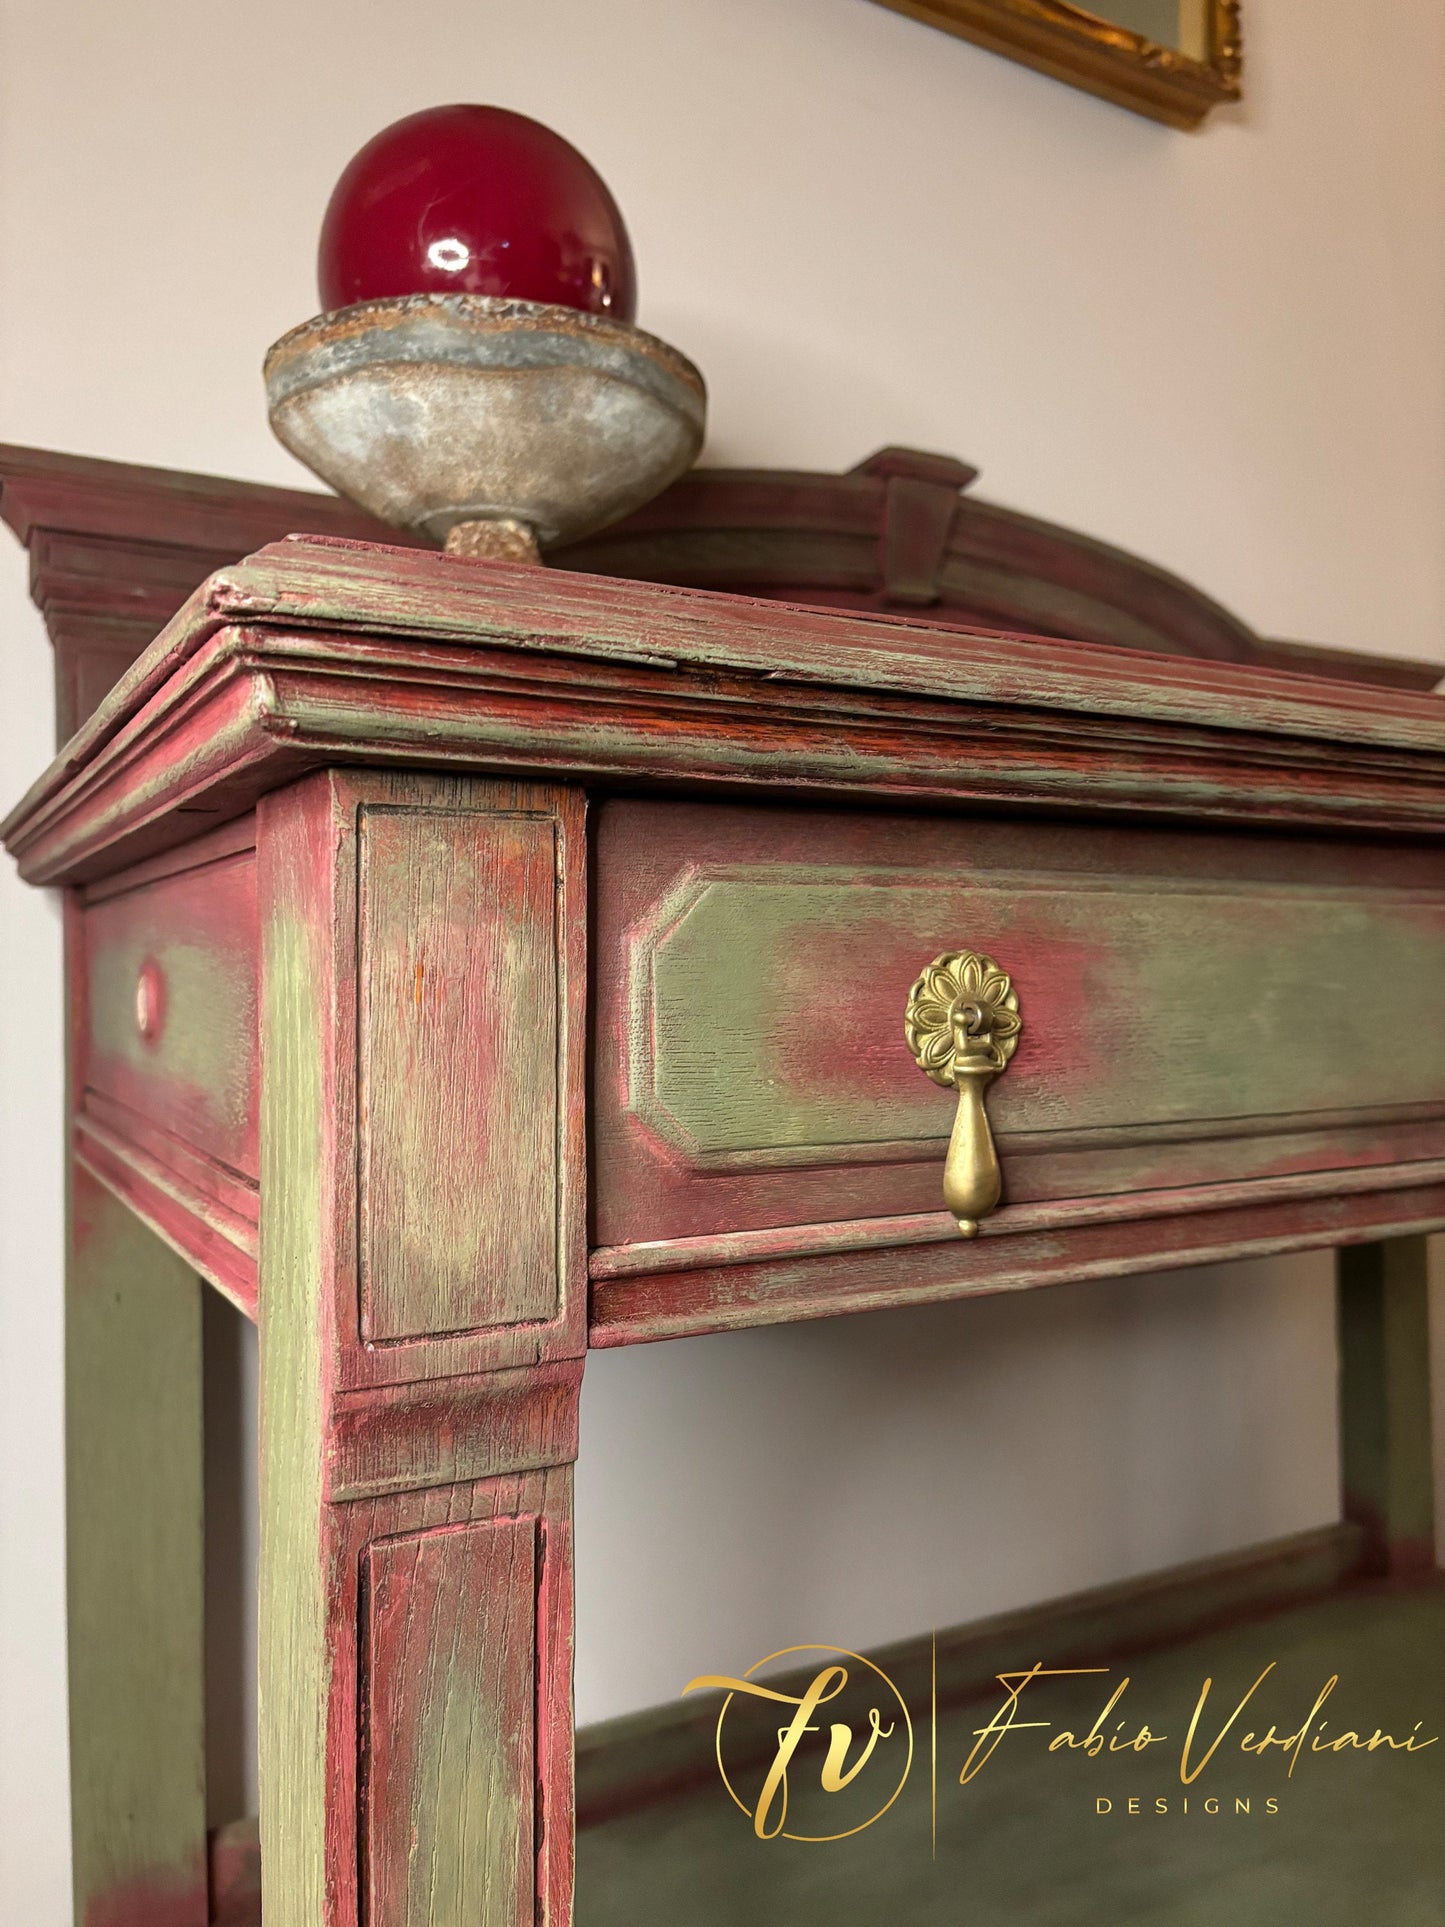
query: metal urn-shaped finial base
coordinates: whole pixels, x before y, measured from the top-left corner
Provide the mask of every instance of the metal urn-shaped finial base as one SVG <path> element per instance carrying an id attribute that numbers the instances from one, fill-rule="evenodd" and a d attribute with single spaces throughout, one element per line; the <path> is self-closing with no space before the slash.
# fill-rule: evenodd
<path id="1" fill-rule="evenodd" d="M 608 317 L 541 303 L 485 296 L 431 294 L 361 303 L 317 317 L 280 339 L 266 357 L 265 374 L 271 425 L 285 446 L 330 485 L 382 520 L 445 544 L 450 554 L 534 562 L 541 548 L 577 540 L 635 510 L 688 469 L 702 446 L 706 400 L 703 377 L 682 355 L 651 335 Z"/>

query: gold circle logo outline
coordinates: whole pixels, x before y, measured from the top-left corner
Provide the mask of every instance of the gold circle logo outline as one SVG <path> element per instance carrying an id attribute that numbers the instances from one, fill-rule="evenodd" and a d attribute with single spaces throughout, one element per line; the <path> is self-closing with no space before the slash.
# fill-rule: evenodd
<path id="1" fill-rule="evenodd" d="M 903 1698 L 891 1678 L 872 1662 L 853 1651 L 824 1644 L 808 1644 L 782 1649 L 757 1661 L 742 1677 L 750 1678 L 762 1667 L 777 1659 L 804 1652 L 827 1652 L 856 1661 L 881 1679 L 899 1706 L 907 1734 L 907 1754 L 898 1784 L 888 1801 L 866 1821 L 833 1835 L 811 1836 L 791 1833 L 785 1829 L 777 1836 L 807 1844 L 822 1844 L 848 1837 L 865 1830 L 883 1816 L 899 1797 L 911 1772 L 914 1750 L 914 1738 L 912 1722 Z M 742 1812 L 751 1819 L 754 1813 L 741 1799 L 729 1780 L 722 1758 L 722 1733 L 726 1714 L 736 1693 L 728 1692 L 720 1709 L 716 1730 L 715 1747 L 720 1776 L 729 1795 Z"/>

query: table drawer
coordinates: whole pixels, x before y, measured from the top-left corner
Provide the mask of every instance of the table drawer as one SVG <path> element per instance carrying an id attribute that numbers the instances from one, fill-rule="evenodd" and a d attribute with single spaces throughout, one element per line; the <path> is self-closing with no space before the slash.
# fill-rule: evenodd
<path id="1" fill-rule="evenodd" d="M 83 1095 L 107 1101 L 253 1181 L 259 1174 L 258 1117 L 258 931 L 254 829 L 247 822 L 226 835 L 206 839 L 90 893 L 84 912 L 85 1051 L 81 1077 Z"/>
<path id="2" fill-rule="evenodd" d="M 73 939 L 77 1153 L 85 1164 L 239 1303 L 254 1308 L 259 1182 L 259 934 L 254 821 L 246 818 L 86 890 L 77 903 Z"/>
<path id="3" fill-rule="evenodd" d="M 1023 1019 L 1016 1053 L 986 1099 L 1010 1205 L 1397 1164 L 1445 1155 L 1445 879 L 1438 854 L 1360 842 L 1314 842 L 1263 836 L 619 800 L 600 810 L 596 846 L 594 1242 L 606 1246 L 941 1210 L 943 1160 L 958 1099 L 919 1073 L 903 1033 L 910 986 L 940 952 L 984 951 L 1010 973 Z"/>

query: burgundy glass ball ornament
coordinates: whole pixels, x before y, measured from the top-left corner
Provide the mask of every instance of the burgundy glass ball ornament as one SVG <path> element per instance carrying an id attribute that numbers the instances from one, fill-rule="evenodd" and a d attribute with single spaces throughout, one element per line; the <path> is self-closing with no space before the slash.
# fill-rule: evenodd
<path id="1" fill-rule="evenodd" d="M 328 311 L 365 301 L 420 293 L 485 295 L 554 304 L 630 323 L 636 311 L 636 275 L 630 242 L 618 207 L 601 176 L 569 141 L 527 116 L 492 105 L 458 104 L 415 112 L 380 131 L 352 158 L 333 191 L 322 226 L 318 265 L 321 302 Z"/>
<path id="2" fill-rule="evenodd" d="M 571 144 L 532 120 L 494 107 L 454 106 L 413 115 L 381 132 L 349 164 L 327 208 L 320 249 L 320 284 L 327 311 L 287 333 L 266 355 L 265 374 L 270 422 L 282 444 L 334 488 L 383 521 L 425 535 L 459 557 L 537 561 L 541 547 L 578 540 L 637 509 L 691 466 L 703 442 L 707 394 L 699 371 L 675 349 L 632 325 L 636 278 L 625 228 L 607 187 Z"/>

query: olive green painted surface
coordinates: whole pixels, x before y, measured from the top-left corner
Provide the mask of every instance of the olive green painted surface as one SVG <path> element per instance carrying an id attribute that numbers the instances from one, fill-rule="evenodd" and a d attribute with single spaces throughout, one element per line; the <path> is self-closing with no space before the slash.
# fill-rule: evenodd
<path id="1" fill-rule="evenodd" d="M 368 1927 L 515 1927 L 533 1912 L 533 1815 L 537 1567 L 535 1519 L 522 1516 L 389 1539 L 367 1553 L 369 1608 Z"/>
<path id="2" fill-rule="evenodd" d="M 977 1698 L 1003 1670 L 1017 1666 L 1020 1652 L 1046 1656 L 1051 1664 L 1094 1663 L 1103 1655 L 1127 1654 L 1194 1638 L 1218 1625 L 1279 1612 L 1336 1591 L 1359 1576 L 1363 1533 L 1343 1522 L 955 1626 L 931 1629 L 867 1654 L 897 1688 L 916 1719 L 936 1696 L 950 1705 Z M 716 1732 L 717 1705 L 695 1694 L 583 1728 L 576 1735 L 578 1826 L 585 1829 L 666 1789 L 691 1786 Z M 770 1684 L 800 1695 L 818 1668 L 814 1653 L 799 1667 L 770 1672 Z M 757 1747 L 742 1764 L 767 1760 L 776 1742 L 763 1727 L 750 1730 Z M 738 1748 L 730 1742 L 730 1760 L 738 1760 Z"/>
<path id="3" fill-rule="evenodd" d="M 116 1917 L 126 1901 L 157 1927 L 205 1927 L 205 1840 L 201 1287 L 194 1273 L 81 1167 L 73 1169 L 66 1339 L 69 1697 L 74 1882 L 78 1923 Z"/>
<path id="4" fill-rule="evenodd" d="M 937 1858 L 932 1858 L 929 1723 L 918 1723 L 915 1764 L 896 1806 L 863 1833 L 825 1845 L 759 1840 L 714 1776 L 687 1797 L 581 1832 L 578 1842 L 577 1927 L 953 1927 L 1425 1927 L 1438 1927 L 1445 1884 L 1445 1740 L 1419 1753 L 1304 1754 L 1293 1780 L 1279 1752 L 1257 1761 L 1226 1742 L 1193 1786 L 1181 1785 L 1178 1749 L 1205 1678 L 1216 1682 L 1206 1712 L 1228 1700 L 1218 1725 L 1271 1660 L 1278 1665 L 1251 1705 L 1261 1716 L 1233 1730 L 1294 1732 L 1332 1674 L 1341 1681 L 1322 1713 L 1327 1738 L 1350 1727 L 1445 1735 L 1445 1592 L 1435 1589 L 1397 1593 L 1357 1591 L 1118 1665 L 1107 1675 L 1035 1685 L 1051 1695 L 1031 1716 L 1056 1722 L 1050 1733 L 1014 1733 L 968 1786 L 958 1785 L 959 1768 L 1002 1695 L 943 1713 L 938 1730 Z M 1144 1720 L 1170 1740 L 1140 1757 L 1045 1751 L 1060 1725 L 1086 1731 L 1126 1673 L 1132 1680 L 1116 1713 L 1131 1738 Z M 799 1756 L 815 1781 L 822 1751 Z M 1111 1814 L 1094 1811 L 1100 1796 L 1114 1801 Z M 800 1807 L 805 1774 L 795 1765 Z"/>
<path id="5" fill-rule="evenodd" d="M 999 1132 L 1128 1127 L 1441 1101 L 1445 1078 L 1445 893 L 1268 885 L 1194 886 L 1172 879 L 1068 880 L 1029 875 L 850 872 L 841 867 L 694 878 L 660 906 L 633 954 L 630 1042 L 632 1104 L 673 1143 L 706 1159 L 777 1148 L 844 1146 L 947 1137 L 954 1106 L 916 1070 L 901 1033 L 908 991 L 921 968 L 946 949 L 982 947 L 1013 975 L 1024 1025 L 1016 1057 L 989 1093 L 989 1116 Z M 960 831 L 960 871 L 966 867 L 967 834 Z"/>
<path id="6" fill-rule="evenodd" d="M 321 1341 L 326 1194 L 323 1179 L 325 1004 L 329 975 L 326 932 L 297 905 L 277 902 L 263 933 L 263 997 L 267 1060 L 262 1095 L 262 1181 L 260 1343 L 259 1795 L 266 1927 L 321 1927 L 329 1918 L 325 1904 L 326 1722 L 331 1670 L 322 1538 L 322 1405 Z M 285 849 L 276 849 L 278 875 L 284 874 Z"/>
<path id="7" fill-rule="evenodd" d="M 91 1032 L 97 1050 L 120 1058 L 135 1069 L 184 1082 L 227 1107 L 224 1120 L 235 1128 L 245 1122 L 244 1079 L 253 1066 L 255 1005 L 250 985 L 227 973 L 225 955 L 203 944 L 161 940 L 100 949 L 91 979 Z M 136 986 L 142 964 L 154 957 L 165 980 L 168 1007 L 165 1029 L 153 1047 L 140 1035 L 136 1015 Z"/>
<path id="8" fill-rule="evenodd" d="M 390 1154 L 407 1103 L 430 1108 L 428 1150 L 458 1169 L 403 1201 L 413 1221 L 370 1259 L 409 1251 L 410 1274 L 389 1272 L 399 1327 L 424 1330 L 403 1286 L 427 1302 L 429 1263 L 445 1274 L 448 1230 L 435 1205 L 443 1181 L 476 1209 L 474 1141 L 450 1145 L 442 1135 L 446 1076 L 486 1082 L 460 1031 L 489 1029 L 468 977 L 494 954 L 478 922 L 504 922 L 533 888 L 543 895 L 549 984 L 555 984 L 556 867 L 553 823 L 517 814 L 527 833 L 516 869 L 497 864 L 467 892 L 465 864 L 416 867 L 434 829 L 448 852 L 489 846 L 495 815 L 455 808 L 425 779 L 381 779 L 366 797 L 349 780 L 320 777 L 269 798 L 261 816 L 262 1040 L 260 1287 L 260 1835 L 266 1927 L 513 1926 L 536 1913 L 533 1796 L 539 1772 L 554 1798 L 554 1912 L 561 1921 L 571 1786 L 552 1730 L 546 1759 L 535 1761 L 538 1703 L 538 1519 L 565 1523 L 565 1476 L 551 1505 L 546 1474 L 531 1488 L 507 1472 L 483 1485 L 434 1483 L 449 1426 L 487 1403 L 454 1353 L 431 1398 L 425 1340 L 400 1348 L 416 1389 L 341 1388 L 342 1372 L 381 1351 L 358 1334 L 357 1247 L 382 1226 L 365 1209 L 356 1185 L 377 1179 L 357 1143 L 375 1129 Z M 554 1425 L 559 1456 L 571 1457 L 579 1367 L 556 1368 L 572 1399 L 530 1401 L 516 1430 Z M 413 1055 L 389 1055 L 385 1027 L 423 1022 Z M 365 1496 L 338 1499 L 357 1450 L 372 1473 Z M 518 1186 L 494 1171 L 497 1212 L 515 1208 Z M 550 1690 L 546 1716 L 555 1729 L 565 1672 Z M 494 1532 L 478 1527 L 475 1512 L 505 1514 Z M 358 1091 L 358 1047 L 371 1057 Z"/>
<path id="9" fill-rule="evenodd" d="M 1374 1563 L 1382 1570 L 1413 1570 L 1433 1561 L 1435 1537 L 1430 1348 L 1430 1305 L 1427 1238 L 1421 1235 L 1344 1248 L 1338 1253 L 1341 1461 L 1346 1515 L 1365 1527 Z"/>
<path id="10" fill-rule="evenodd" d="M 1121 811 L 1238 823 L 1437 834 L 1445 823 L 1445 714 L 1431 696 L 1264 669 L 954 629 L 573 575 L 554 570 L 464 572 L 437 555 L 287 541 L 211 578 L 175 617 L 0 827 L 28 882 L 85 881 L 188 836 L 194 810 L 243 811 L 267 792 L 324 765 L 393 763 L 491 773 L 546 771 L 562 782 L 785 788 L 790 795 L 971 806 Z"/>
<path id="11" fill-rule="evenodd" d="M 251 853 L 243 853 L 90 905 L 84 915 L 88 986 L 89 1052 L 84 1069 L 85 1082 L 180 1135 L 236 1170 L 255 1177 L 257 1034 L 256 867 Z M 157 966 L 162 986 L 160 1031 L 146 1038 L 137 1023 L 137 982 L 145 964 Z"/>
<path id="12" fill-rule="evenodd" d="M 557 846 L 551 817 L 370 806 L 361 815 L 360 1092 L 363 1333 L 380 1342 L 549 1319 L 558 1308 L 558 1022 L 556 948 Z"/>

